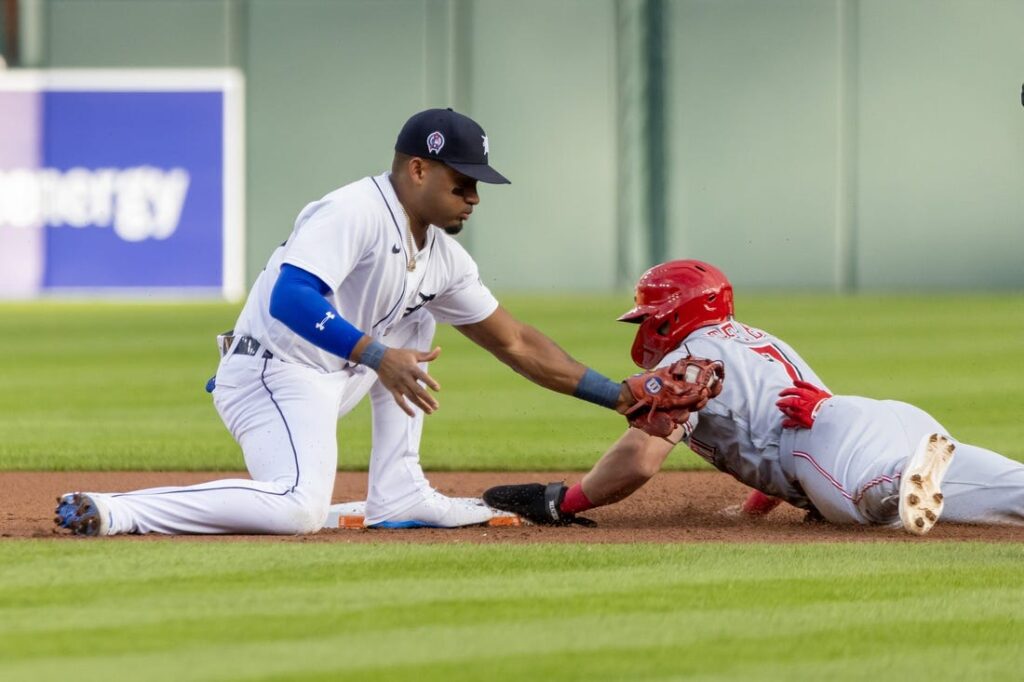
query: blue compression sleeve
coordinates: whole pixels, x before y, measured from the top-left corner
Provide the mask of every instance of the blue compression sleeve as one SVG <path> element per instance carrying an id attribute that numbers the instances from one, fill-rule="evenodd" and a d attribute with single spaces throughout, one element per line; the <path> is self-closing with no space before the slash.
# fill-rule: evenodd
<path id="1" fill-rule="evenodd" d="M 270 314 L 304 339 L 324 350 L 347 359 L 364 333 L 343 318 L 324 296 L 330 291 L 329 286 L 312 273 L 288 264 L 284 264 L 271 295 Z"/>

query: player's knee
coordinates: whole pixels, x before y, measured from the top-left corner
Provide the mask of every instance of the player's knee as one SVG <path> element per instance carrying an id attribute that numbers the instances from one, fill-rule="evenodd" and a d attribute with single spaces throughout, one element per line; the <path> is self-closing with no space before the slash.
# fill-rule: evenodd
<path id="1" fill-rule="evenodd" d="M 313 502 L 306 505 L 304 523 L 302 534 L 306 534 L 315 533 L 322 529 L 327 518 L 329 510 L 329 500 L 322 500 L 324 501 Z"/>
<path id="2" fill-rule="evenodd" d="M 315 533 L 322 529 L 326 520 L 330 507 L 329 499 L 314 499 L 304 496 L 296 496 L 289 510 L 288 526 L 287 530 L 290 534 L 301 535 Z"/>

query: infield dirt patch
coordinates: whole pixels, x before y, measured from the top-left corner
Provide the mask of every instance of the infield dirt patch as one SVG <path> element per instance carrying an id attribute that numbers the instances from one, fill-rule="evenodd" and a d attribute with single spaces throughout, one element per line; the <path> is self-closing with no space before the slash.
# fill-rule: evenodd
<path id="1" fill-rule="evenodd" d="M 734 519 L 720 512 L 723 508 L 741 503 L 749 490 L 726 475 L 715 472 L 662 472 L 633 496 L 617 504 L 583 514 L 599 523 L 596 528 L 573 527 L 525 527 L 395 530 L 326 530 L 312 536 L 294 537 L 244 536 L 186 536 L 193 540 L 198 538 L 306 542 L 519 543 L 739 542 L 918 542 L 951 541 L 1024 542 L 1024 527 L 967 526 L 941 522 L 923 539 L 889 528 L 804 523 L 804 512 L 784 504 L 762 519 Z M 0 537 L 87 541 L 56 531 L 52 522 L 56 496 L 69 491 L 124 491 L 166 485 L 189 485 L 222 478 L 246 478 L 241 472 L 8 472 L 0 474 Z M 432 483 L 443 493 L 454 496 L 479 496 L 492 485 L 523 482 L 578 481 L 582 473 L 532 472 L 437 472 L 428 474 Z M 366 473 L 338 473 L 332 502 L 366 499 Z M 120 536 L 113 541 L 175 541 L 165 536 Z"/>

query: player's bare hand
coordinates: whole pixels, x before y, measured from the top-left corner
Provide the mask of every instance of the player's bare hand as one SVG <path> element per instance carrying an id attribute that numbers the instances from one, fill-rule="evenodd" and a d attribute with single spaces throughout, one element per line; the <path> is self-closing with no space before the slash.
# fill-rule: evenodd
<path id="1" fill-rule="evenodd" d="M 440 384 L 421 367 L 421 363 L 428 363 L 436 359 L 441 354 L 440 346 L 429 352 L 402 348 L 389 348 L 384 354 L 377 372 L 379 379 L 384 387 L 391 392 L 400 408 L 410 416 L 414 416 L 416 412 L 409 406 L 410 402 L 427 414 L 433 413 L 439 406 L 438 400 L 427 390 L 440 391 Z"/>

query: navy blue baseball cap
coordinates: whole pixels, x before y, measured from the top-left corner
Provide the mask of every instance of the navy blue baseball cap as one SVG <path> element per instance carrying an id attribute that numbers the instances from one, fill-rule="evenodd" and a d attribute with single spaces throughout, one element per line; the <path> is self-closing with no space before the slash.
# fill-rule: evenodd
<path id="1" fill-rule="evenodd" d="M 397 138 L 395 151 L 412 156 L 437 160 L 467 176 L 483 182 L 497 184 L 511 184 L 508 180 L 488 164 L 489 147 L 488 139 L 481 126 L 468 117 L 448 108 L 426 110 L 412 116 L 404 125 Z"/>

